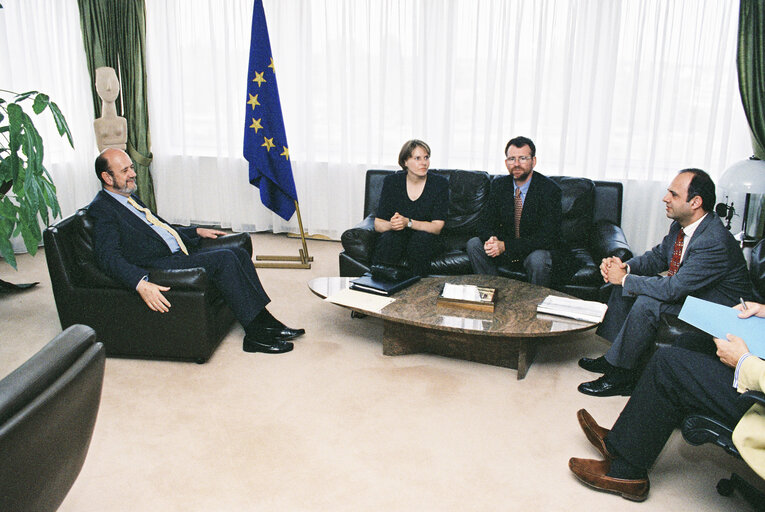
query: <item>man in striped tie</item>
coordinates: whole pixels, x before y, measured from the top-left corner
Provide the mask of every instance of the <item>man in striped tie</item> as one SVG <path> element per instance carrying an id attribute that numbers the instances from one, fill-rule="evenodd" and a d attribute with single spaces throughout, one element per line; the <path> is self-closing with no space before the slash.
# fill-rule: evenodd
<path id="1" fill-rule="evenodd" d="M 641 363 L 650 354 L 661 313 L 678 314 L 686 297 L 690 295 L 731 307 L 743 298 L 750 300 L 755 297 L 743 254 L 737 242 L 713 210 L 716 198 L 714 183 L 706 172 L 698 169 L 686 169 L 679 172 L 669 186 L 663 199 L 667 217 L 674 220 L 662 242 L 644 254 L 623 262 L 614 257 L 603 259 L 600 268 L 604 281 L 613 285 L 606 315 L 596 333 L 613 343 L 605 355 L 597 358 L 581 358 L 578 364 L 586 370 L 604 374 L 599 379 L 580 384 L 578 391 L 595 396 L 629 395 L 640 375 Z M 714 352 L 714 344 L 709 336 L 708 346 L 696 349 Z"/>
<path id="2" fill-rule="evenodd" d="M 149 268 L 178 269 L 202 267 L 221 293 L 245 331 L 243 349 L 248 352 L 281 353 L 291 351 L 294 345 L 289 341 L 303 334 L 305 330 L 289 328 L 273 317 L 265 307 L 270 301 L 263 288 L 248 252 L 240 248 L 197 248 L 201 238 L 215 238 L 227 234 L 220 230 L 196 227 L 173 227 L 154 214 L 132 195 L 136 190 L 134 165 L 129 156 L 121 149 L 107 148 L 96 158 L 95 170 L 103 188 L 88 206 L 88 213 L 93 222 L 93 243 L 97 265 L 108 275 L 128 288 L 136 291 L 151 310 L 161 313 L 169 312 L 171 305 L 164 293 L 170 288 L 149 281 Z"/>
<path id="3" fill-rule="evenodd" d="M 536 165 L 536 150 L 533 140 L 520 136 L 510 140 L 505 147 L 505 162 L 509 175 L 495 179 L 490 190 L 488 223 L 481 227 L 481 234 L 467 241 L 467 252 L 474 273 L 481 274 L 498 275 L 498 266 L 521 266 L 529 282 L 543 286 L 551 286 L 553 264 L 560 237 L 562 212 L 561 199 L 561 189 L 551 180 L 534 169 Z"/>

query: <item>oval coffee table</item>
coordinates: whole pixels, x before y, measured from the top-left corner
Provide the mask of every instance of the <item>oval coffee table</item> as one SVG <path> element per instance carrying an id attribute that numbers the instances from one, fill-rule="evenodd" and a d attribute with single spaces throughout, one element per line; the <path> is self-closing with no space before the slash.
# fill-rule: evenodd
<path id="1" fill-rule="evenodd" d="M 383 354 L 392 356 L 416 353 L 429 353 L 515 369 L 519 380 L 524 378 L 533 359 L 537 345 L 544 341 L 593 328 L 599 324 L 536 313 L 536 306 L 548 295 L 572 297 L 563 293 L 543 287 L 501 277 L 482 275 L 461 275 L 424 278 L 392 296 L 396 300 L 379 311 L 370 311 L 362 306 L 346 305 L 353 311 L 383 319 Z M 497 296 L 494 312 L 477 311 L 455 306 L 436 305 L 445 282 L 456 284 L 468 284 L 496 288 Z M 310 280 L 307 286 L 318 296 L 327 297 L 348 287 L 351 277 L 323 277 Z"/>

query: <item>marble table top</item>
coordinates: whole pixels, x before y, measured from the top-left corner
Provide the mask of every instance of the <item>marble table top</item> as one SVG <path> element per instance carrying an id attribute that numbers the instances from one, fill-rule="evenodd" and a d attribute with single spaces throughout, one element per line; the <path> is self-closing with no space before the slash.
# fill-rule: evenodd
<path id="1" fill-rule="evenodd" d="M 572 297 L 564 293 L 524 282 L 496 276 L 479 275 L 428 277 L 393 295 L 396 300 L 377 313 L 351 308 L 360 312 L 398 323 L 439 330 L 488 336 L 511 337 L 553 337 L 594 328 L 598 324 L 538 313 L 535 307 L 548 295 Z M 445 282 L 456 284 L 468 284 L 494 288 L 498 291 L 494 312 L 479 311 L 451 305 L 436 304 Z M 324 297 L 348 287 L 352 278 L 338 277 L 312 279 L 308 287 L 318 295 Z"/>

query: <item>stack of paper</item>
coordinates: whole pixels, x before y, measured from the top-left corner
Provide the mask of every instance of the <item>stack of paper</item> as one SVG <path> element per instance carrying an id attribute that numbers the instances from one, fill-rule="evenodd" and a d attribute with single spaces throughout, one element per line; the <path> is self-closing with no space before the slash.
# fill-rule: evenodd
<path id="1" fill-rule="evenodd" d="M 599 302 L 568 298 L 549 295 L 545 298 L 543 302 L 537 306 L 537 312 L 544 313 L 597 323 L 602 321 L 607 309 L 607 305 Z"/>

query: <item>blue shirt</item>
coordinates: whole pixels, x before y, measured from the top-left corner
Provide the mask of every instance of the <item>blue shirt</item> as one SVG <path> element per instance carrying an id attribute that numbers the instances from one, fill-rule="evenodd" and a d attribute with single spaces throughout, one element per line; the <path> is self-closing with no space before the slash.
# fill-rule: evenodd
<path id="1" fill-rule="evenodd" d="M 123 195 L 114 193 L 108 190 L 104 189 L 104 191 L 114 198 L 143 221 L 159 235 L 160 235 L 168 246 L 172 253 L 180 252 L 180 247 L 176 239 L 166 230 L 149 222 L 144 213 L 138 210 L 128 202 L 128 197 Z"/>

